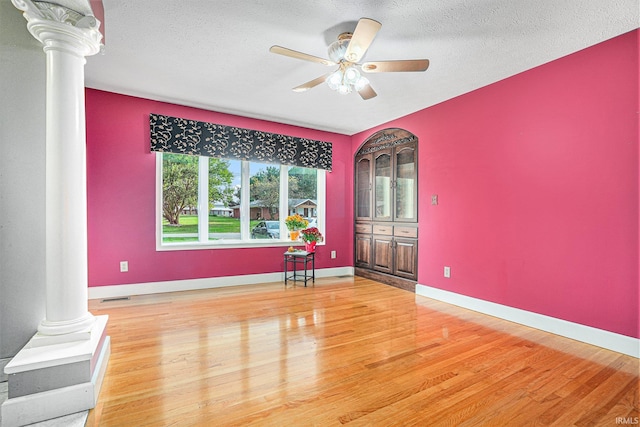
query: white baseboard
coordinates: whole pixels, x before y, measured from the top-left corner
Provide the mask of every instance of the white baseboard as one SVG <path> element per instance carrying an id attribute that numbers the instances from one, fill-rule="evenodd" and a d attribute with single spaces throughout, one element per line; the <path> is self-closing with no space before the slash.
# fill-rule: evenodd
<path id="1" fill-rule="evenodd" d="M 218 277 L 212 278 L 192 279 L 172 281 L 154 282 L 132 284 L 89 287 L 88 291 L 89 299 L 99 299 L 124 297 L 128 296 L 170 292 L 205 289 L 224 287 L 276 282 L 284 281 L 284 272 L 271 273 Z M 315 278 L 343 276 L 354 276 L 354 267 L 335 267 L 337 268 L 316 269 L 315 274 Z"/>
<path id="2" fill-rule="evenodd" d="M 495 303 L 423 285 L 416 284 L 416 294 L 492 316 L 586 343 L 604 348 L 638 358 L 640 358 L 640 339 L 635 338 L 547 316 Z"/>

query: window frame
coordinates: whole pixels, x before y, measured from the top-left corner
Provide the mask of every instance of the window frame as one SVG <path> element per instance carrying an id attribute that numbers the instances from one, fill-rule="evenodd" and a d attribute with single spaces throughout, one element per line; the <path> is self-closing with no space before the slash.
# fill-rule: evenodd
<path id="1" fill-rule="evenodd" d="M 155 152 L 156 158 L 156 207 L 155 212 L 156 222 L 156 251 L 204 250 L 215 249 L 276 247 L 301 246 L 302 242 L 288 240 L 288 232 L 284 220 L 288 214 L 288 171 L 289 165 L 280 165 L 280 202 L 279 206 L 280 216 L 280 239 L 250 239 L 250 184 L 250 161 L 241 161 L 241 184 L 242 190 L 240 204 L 240 239 L 229 239 L 214 241 L 208 239 L 208 221 L 198 220 L 198 241 L 182 242 L 162 242 L 163 219 L 162 212 L 163 198 L 162 192 L 163 184 L 163 152 Z M 319 245 L 326 244 L 325 226 L 326 214 L 326 169 L 316 169 L 317 175 L 317 226 L 325 238 Z M 199 156 L 198 216 L 202 212 L 209 214 L 208 203 L 208 161 L 206 156 Z"/>

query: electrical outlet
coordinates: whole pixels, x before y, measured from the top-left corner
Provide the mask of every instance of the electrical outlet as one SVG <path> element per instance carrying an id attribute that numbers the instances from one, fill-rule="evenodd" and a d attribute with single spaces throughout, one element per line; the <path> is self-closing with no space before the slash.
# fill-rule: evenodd
<path id="1" fill-rule="evenodd" d="M 120 272 L 128 272 L 128 261 L 121 261 L 120 264 Z"/>
<path id="2" fill-rule="evenodd" d="M 333 250 L 331 252 L 331 258 L 334 259 L 335 259 L 337 255 L 336 256 L 336 252 L 337 251 Z"/>
<path id="3" fill-rule="evenodd" d="M 450 278 L 451 276 L 451 268 L 449 266 L 445 266 L 444 269 L 444 277 L 446 278 Z"/>

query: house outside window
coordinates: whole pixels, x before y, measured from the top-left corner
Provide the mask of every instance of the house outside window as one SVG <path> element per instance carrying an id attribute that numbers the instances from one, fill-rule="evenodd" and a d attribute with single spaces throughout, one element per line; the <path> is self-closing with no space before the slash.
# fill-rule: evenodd
<path id="1" fill-rule="evenodd" d="M 289 199 L 289 208 L 288 215 L 298 214 L 308 219 L 317 217 L 317 201 L 314 199 Z"/>

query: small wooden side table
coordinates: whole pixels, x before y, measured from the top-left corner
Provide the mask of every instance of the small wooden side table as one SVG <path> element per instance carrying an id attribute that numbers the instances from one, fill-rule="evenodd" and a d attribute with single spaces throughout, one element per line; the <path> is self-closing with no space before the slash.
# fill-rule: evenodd
<path id="1" fill-rule="evenodd" d="M 304 285 L 306 288 L 308 280 L 312 280 L 312 283 L 315 283 L 315 252 L 300 251 L 288 252 L 290 251 L 284 252 L 284 281 L 286 286 L 288 280 L 299 281 L 304 281 Z M 292 274 L 289 274 L 290 269 L 287 267 L 290 263 L 292 266 Z M 297 269 L 298 264 L 302 264 L 303 269 Z M 309 263 L 311 264 L 311 268 L 309 269 Z M 300 274 L 304 271 L 304 275 Z"/>

